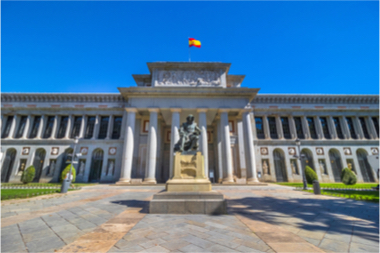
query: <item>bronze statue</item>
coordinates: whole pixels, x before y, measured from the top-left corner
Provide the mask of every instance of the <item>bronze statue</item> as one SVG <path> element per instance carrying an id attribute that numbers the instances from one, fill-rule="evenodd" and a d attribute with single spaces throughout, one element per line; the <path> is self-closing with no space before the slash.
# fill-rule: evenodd
<path id="1" fill-rule="evenodd" d="M 193 151 L 197 151 L 198 149 L 198 140 L 201 133 L 201 131 L 197 125 L 194 121 L 194 116 L 190 114 L 187 118 L 187 122 L 184 122 L 180 128 L 179 132 L 180 138 L 178 142 L 174 147 L 174 151 L 184 152 Z"/>

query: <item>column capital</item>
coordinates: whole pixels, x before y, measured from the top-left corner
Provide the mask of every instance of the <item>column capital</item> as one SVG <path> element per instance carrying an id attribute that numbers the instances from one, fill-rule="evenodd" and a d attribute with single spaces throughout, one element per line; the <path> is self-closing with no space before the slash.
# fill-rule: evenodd
<path id="1" fill-rule="evenodd" d="M 170 111 L 173 112 L 181 112 L 182 110 L 182 108 L 170 108 Z"/>
<path id="2" fill-rule="evenodd" d="M 218 111 L 220 113 L 227 113 L 232 109 L 228 108 L 219 108 Z"/>
<path id="3" fill-rule="evenodd" d="M 154 112 L 158 113 L 160 110 L 160 108 L 148 108 L 149 113 L 150 112 Z"/>
<path id="4" fill-rule="evenodd" d="M 197 108 L 197 112 L 200 113 L 206 113 L 208 109 L 209 108 Z"/>
<path id="5" fill-rule="evenodd" d="M 138 112 L 137 108 L 133 107 L 128 107 L 124 108 L 126 110 L 124 111 L 131 112 L 137 113 Z"/>

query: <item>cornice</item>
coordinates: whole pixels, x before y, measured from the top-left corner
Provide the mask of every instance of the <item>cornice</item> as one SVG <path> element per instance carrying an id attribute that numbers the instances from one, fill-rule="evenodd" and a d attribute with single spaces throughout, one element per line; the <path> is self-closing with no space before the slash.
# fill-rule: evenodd
<path id="1" fill-rule="evenodd" d="M 57 93 L 1 93 L 1 99 L 2 103 L 7 102 L 56 102 L 114 102 L 125 102 L 123 97 L 117 93 Z"/>
<path id="2" fill-rule="evenodd" d="M 315 94 L 312 95 L 308 94 L 258 94 L 251 103 L 254 104 L 379 104 L 379 95 L 337 95 Z"/>

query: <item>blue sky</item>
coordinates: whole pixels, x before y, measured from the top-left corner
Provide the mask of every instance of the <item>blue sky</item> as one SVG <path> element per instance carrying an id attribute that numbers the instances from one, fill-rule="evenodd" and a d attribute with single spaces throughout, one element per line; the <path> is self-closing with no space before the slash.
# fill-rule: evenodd
<path id="1" fill-rule="evenodd" d="M 379 2 L 305 1 L 273 2 L 83 2 L 13 2 L 1 1 L 1 32 L 2 45 L 1 70 L 2 92 L 118 92 L 117 87 L 136 86 L 131 75 L 149 73 L 145 62 L 164 61 L 188 61 L 188 36 L 201 40 L 202 48 L 191 48 L 192 61 L 214 61 L 232 63 L 229 74 L 245 74 L 244 87 L 261 88 L 261 93 L 366 94 L 379 94 Z"/>

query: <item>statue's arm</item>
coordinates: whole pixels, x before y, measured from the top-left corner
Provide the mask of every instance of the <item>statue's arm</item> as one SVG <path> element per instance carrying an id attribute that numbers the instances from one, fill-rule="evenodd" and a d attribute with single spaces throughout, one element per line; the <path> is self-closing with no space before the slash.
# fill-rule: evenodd
<path id="1" fill-rule="evenodd" d="M 196 125 L 195 128 L 196 133 L 197 131 L 197 135 L 201 135 L 201 131 L 199 127 Z"/>

